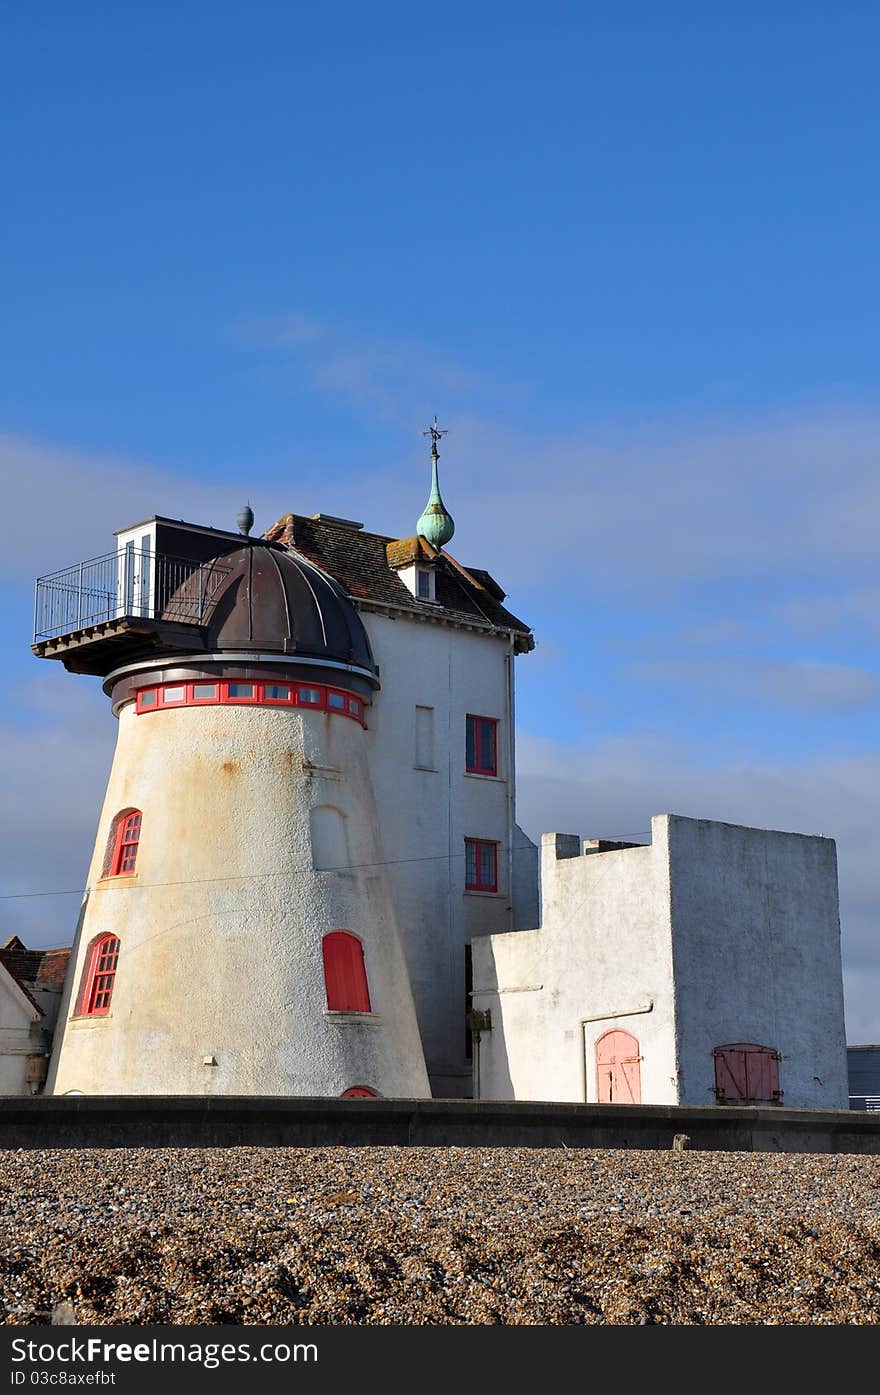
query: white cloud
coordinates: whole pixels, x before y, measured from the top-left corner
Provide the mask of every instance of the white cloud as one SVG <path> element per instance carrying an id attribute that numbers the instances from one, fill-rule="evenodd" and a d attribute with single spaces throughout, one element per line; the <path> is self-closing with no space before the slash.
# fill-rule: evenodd
<path id="1" fill-rule="evenodd" d="M 857 633 L 870 641 L 875 641 L 880 634 L 880 584 L 870 584 L 834 593 L 802 598 L 792 598 L 776 608 L 776 615 L 796 632 L 805 636 L 826 639 Z"/>
<path id="2" fill-rule="evenodd" d="M 769 705 L 789 711 L 819 712 L 860 708 L 880 700 L 880 673 L 858 667 L 812 661 L 790 661 L 744 657 L 689 658 L 655 660 L 631 666 L 625 671 L 630 677 L 642 681 L 679 685 L 692 699 Z"/>
<path id="3" fill-rule="evenodd" d="M 318 321 L 298 312 L 273 316 L 258 317 L 240 323 L 233 328 L 234 337 L 245 349 L 273 351 L 296 372 L 298 386 L 303 376 L 317 390 L 341 399 L 384 423 L 393 423 L 409 432 L 436 401 L 470 399 L 493 385 L 487 376 L 474 372 L 427 341 L 417 338 L 392 339 L 366 336 L 340 324 Z"/>

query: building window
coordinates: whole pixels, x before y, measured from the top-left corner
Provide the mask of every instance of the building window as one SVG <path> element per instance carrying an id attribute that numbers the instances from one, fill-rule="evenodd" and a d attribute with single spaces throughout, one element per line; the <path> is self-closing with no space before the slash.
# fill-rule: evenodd
<path id="1" fill-rule="evenodd" d="M 466 859 L 466 872 L 465 889 L 492 892 L 498 892 L 497 858 L 498 843 L 474 839 L 465 839 Z"/>
<path id="2" fill-rule="evenodd" d="M 782 1098 L 778 1074 L 779 1053 L 773 1048 L 751 1043 L 738 1043 L 718 1047 L 713 1050 L 715 1073 L 714 1094 L 718 1103 L 779 1104 Z"/>
<path id="3" fill-rule="evenodd" d="M 431 600 L 431 576 L 428 571 L 420 568 L 416 572 L 416 577 L 417 587 L 416 594 L 418 599 L 427 600 Z"/>
<path id="4" fill-rule="evenodd" d="M 95 942 L 91 950 L 85 969 L 79 1011 L 80 1015 L 105 1015 L 109 1010 L 115 979 L 120 946 L 120 940 L 112 935 L 105 935 Z"/>
<path id="5" fill-rule="evenodd" d="M 497 776 L 497 720 L 468 714 L 466 718 L 466 768 L 468 773 Z"/>
<path id="6" fill-rule="evenodd" d="M 136 690 L 136 710 L 139 714 L 171 707 L 217 703 L 248 704 L 276 707 L 304 707 L 334 712 L 350 718 L 365 727 L 363 699 L 344 690 L 323 686 L 296 686 L 282 682 L 253 682 L 227 680 L 218 682 L 204 681 L 163 685 Z"/>
<path id="7" fill-rule="evenodd" d="M 115 825 L 115 833 L 110 864 L 105 876 L 125 876 L 134 874 L 136 864 L 142 820 L 141 810 L 130 810 L 116 816 Z"/>
<path id="8" fill-rule="evenodd" d="M 340 1098 L 377 1098 L 377 1093 L 368 1087 L 362 1086 L 353 1086 L 342 1092 Z"/>
<path id="9" fill-rule="evenodd" d="M 345 872 L 349 870 L 350 862 L 345 817 L 341 810 L 333 806 L 315 806 L 310 812 L 310 826 L 313 866 L 315 870 L 330 872 Z"/>
<path id="10" fill-rule="evenodd" d="M 324 937 L 322 944 L 327 1007 L 329 1011 L 371 1012 L 371 1008 L 362 943 L 356 936 L 344 931 L 334 931 Z"/>
<path id="11" fill-rule="evenodd" d="M 415 767 L 430 770 L 435 769 L 434 744 L 434 707 L 416 705 L 415 711 Z"/>

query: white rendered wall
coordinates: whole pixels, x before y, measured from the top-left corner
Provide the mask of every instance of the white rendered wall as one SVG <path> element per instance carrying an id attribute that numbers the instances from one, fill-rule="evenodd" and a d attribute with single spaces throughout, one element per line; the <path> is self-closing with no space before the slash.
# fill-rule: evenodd
<path id="1" fill-rule="evenodd" d="M 620 1027 L 638 1038 L 641 1058 L 641 1098 L 644 1103 L 714 1104 L 714 1047 L 742 1043 L 769 1046 L 780 1053 L 779 1076 L 785 1106 L 846 1108 L 847 1086 L 835 847 L 833 840 L 662 815 L 653 818 L 649 847 L 580 855 L 576 839 L 546 834 L 542 849 L 543 928 L 528 934 L 495 936 L 474 942 L 474 1007 L 491 1011 L 492 1027 L 481 1039 L 481 1097 L 596 1101 L 595 1043 L 606 1030 Z M 579 1076 L 582 1043 L 585 1073 Z"/>
<path id="2" fill-rule="evenodd" d="M 542 841 L 542 926 L 538 930 L 474 940 L 474 1008 L 491 1012 L 492 1029 L 480 1037 L 480 1097 L 572 1101 L 596 1100 L 595 1042 L 608 1030 L 619 1028 L 632 1033 L 640 1043 L 642 1100 L 657 1103 L 676 1103 L 674 1014 L 669 916 L 668 866 L 663 829 L 655 829 L 655 843 L 649 847 L 582 855 L 576 836 L 547 834 Z"/>
<path id="3" fill-rule="evenodd" d="M 513 662 L 509 638 L 362 611 L 383 685 L 367 715 L 371 733 L 370 762 L 400 929 L 411 977 L 427 1063 L 435 1096 L 471 1093 L 471 1065 L 465 1054 L 465 947 L 474 936 L 513 928 L 513 888 L 509 860 L 514 820 L 509 667 Z M 465 720 L 468 713 L 498 719 L 498 778 L 466 773 Z M 476 837 L 498 842 L 498 894 L 465 891 L 464 838 Z M 417 769 L 417 707 L 432 709 L 434 768 Z M 518 854 L 535 872 L 536 858 L 530 844 Z M 529 896 L 519 871 L 520 897 Z M 529 844 L 522 835 L 515 844 Z"/>
<path id="4" fill-rule="evenodd" d="M 27 1081 L 27 1065 L 29 1056 L 41 1053 L 41 1046 L 34 1036 L 34 1027 L 42 1020 L 6 972 L 0 968 L 0 1095 L 29 1095 L 31 1091 Z"/>
<path id="5" fill-rule="evenodd" d="M 346 717 L 294 709 L 223 706 L 185 707 L 137 715 L 131 702 L 120 710 L 118 741 L 89 875 L 86 901 L 60 1016 L 48 1092 L 337 1095 L 358 1084 L 385 1096 L 426 1097 L 429 1093 L 405 962 L 400 948 L 366 753 L 371 734 Z M 340 928 L 362 937 L 373 1013 L 369 1015 L 327 1014 L 321 945 L 323 934 Z M 90 942 L 109 931 L 122 942 L 110 1013 L 105 1017 L 71 1017 Z M 315 805 L 336 807 L 343 813 L 352 871 L 314 871 L 309 810 Z M 143 820 L 135 877 L 101 880 L 105 849 L 115 813 L 130 806 L 142 810 Z"/>
<path id="6" fill-rule="evenodd" d="M 673 945 L 678 1023 L 681 1103 L 703 1105 L 714 1103 L 714 1047 L 741 1042 L 769 1046 L 780 1052 L 779 1079 L 784 1105 L 801 1108 L 848 1108 L 848 1097 L 835 842 L 830 839 L 669 816 L 667 820 L 672 892 Z"/>

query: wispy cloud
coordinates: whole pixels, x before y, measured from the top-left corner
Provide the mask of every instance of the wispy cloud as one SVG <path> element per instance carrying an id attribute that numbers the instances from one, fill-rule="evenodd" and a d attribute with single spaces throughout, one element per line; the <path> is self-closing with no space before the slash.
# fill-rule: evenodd
<path id="1" fill-rule="evenodd" d="M 498 387 L 488 375 L 476 372 L 438 349 L 426 339 L 405 337 L 398 339 L 366 336 L 347 326 L 317 320 L 297 312 L 241 320 L 232 328 L 235 339 L 245 349 L 267 353 L 287 364 L 300 377 L 304 374 L 314 389 L 338 398 L 385 423 L 411 424 L 414 415 L 425 414 L 425 404 L 468 401 L 487 393 L 497 395 Z"/>
<path id="2" fill-rule="evenodd" d="M 774 609 L 775 618 L 789 625 L 796 633 L 812 638 L 857 633 L 866 638 L 875 639 L 880 633 L 880 583 L 804 598 L 791 598 Z"/>
<path id="3" fill-rule="evenodd" d="M 657 659 L 631 666 L 626 673 L 642 682 L 672 684 L 684 688 L 694 700 L 709 699 L 714 703 L 731 701 L 774 706 L 790 711 L 818 712 L 855 709 L 880 701 L 880 673 L 859 667 L 812 661 L 787 662 L 762 658 L 701 658 Z"/>

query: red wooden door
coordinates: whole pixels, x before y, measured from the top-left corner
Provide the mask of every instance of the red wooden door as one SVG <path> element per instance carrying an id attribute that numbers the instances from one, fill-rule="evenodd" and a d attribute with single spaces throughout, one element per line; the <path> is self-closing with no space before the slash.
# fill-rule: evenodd
<path id="1" fill-rule="evenodd" d="M 596 1044 L 596 1059 L 598 1090 L 598 1102 L 637 1104 L 641 1102 L 639 1042 L 635 1037 L 623 1030 L 611 1030 L 600 1037 Z"/>

